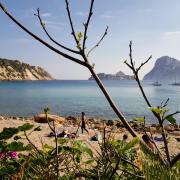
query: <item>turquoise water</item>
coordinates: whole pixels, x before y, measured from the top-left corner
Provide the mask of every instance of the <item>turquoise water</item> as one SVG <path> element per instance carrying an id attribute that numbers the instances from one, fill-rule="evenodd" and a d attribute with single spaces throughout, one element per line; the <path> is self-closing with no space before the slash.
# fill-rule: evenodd
<path id="1" fill-rule="evenodd" d="M 92 117 L 100 117 L 106 119 L 117 119 L 116 115 L 112 111 L 104 96 L 94 81 L 85 81 L 58 80 L 56 81 L 32 81 L 10 82 L 0 82 L 0 115 L 25 116 L 31 116 L 36 114 L 42 112 L 43 108 L 47 106 L 51 108 L 53 113 L 65 116 L 74 115 L 76 116 L 80 114 L 81 110 L 85 112 L 87 116 Z M 125 115 L 129 119 L 136 117 L 145 116 L 150 122 L 156 122 L 147 107 L 143 99 L 137 86 L 135 81 L 104 81 L 105 85 L 120 109 Z M 157 86 L 152 86 L 150 82 L 144 82 L 143 85 L 146 93 L 150 100 L 154 106 L 160 105 L 160 103 L 170 97 L 169 108 L 173 111 L 180 110 L 180 87 L 176 86 L 166 85 L 155 87 Z M 180 121 L 180 117 L 179 115 L 176 117 L 179 123 Z"/>

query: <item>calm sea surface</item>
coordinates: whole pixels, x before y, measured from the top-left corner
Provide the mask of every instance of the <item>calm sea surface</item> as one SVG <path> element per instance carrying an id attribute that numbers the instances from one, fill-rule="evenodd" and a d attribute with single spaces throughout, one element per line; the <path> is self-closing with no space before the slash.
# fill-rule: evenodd
<path id="1" fill-rule="evenodd" d="M 0 115 L 25 116 L 31 116 L 36 114 L 42 112 L 44 107 L 50 107 L 53 113 L 65 116 L 75 116 L 79 115 L 81 111 L 85 112 L 87 116 L 92 117 L 100 117 L 106 119 L 117 119 L 116 115 L 112 111 L 104 96 L 94 81 L 85 81 L 58 80 L 56 81 L 32 81 L 10 82 L 0 82 Z M 137 86 L 135 81 L 104 81 L 105 85 L 120 109 L 125 115 L 129 119 L 136 117 L 146 116 L 147 119 L 151 122 L 155 122 L 155 120 L 151 114 L 145 103 Z M 144 82 L 143 85 L 146 93 L 153 105 L 154 106 L 160 105 L 160 103 L 168 98 L 170 98 L 169 106 L 170 112 L 180 109 L 180 86 L 172 86 L 167 84 L 163 84 L 163 86 L 152 86 L 150 82 Z M 180 123 L 180 115 L 176 116 L 178 123 Z"/>

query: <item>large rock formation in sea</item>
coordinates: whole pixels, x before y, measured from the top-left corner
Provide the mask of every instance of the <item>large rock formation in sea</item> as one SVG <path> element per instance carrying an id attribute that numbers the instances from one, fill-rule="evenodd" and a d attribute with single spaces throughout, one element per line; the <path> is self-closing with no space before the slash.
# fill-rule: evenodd
<path id="1" fill-rule="evenodd" d="M 13 60 L 3 59 L 0 58 L 0 80 L 52 80 L 53 78 L 49 73 L 42 68 L 37 66 L 31 66 L 28 64 L 21 62 L 17 60 Z"/>
<path id="2" fill-rule="evenodd" d="M 143 80 L 161 81 L 171 82 L 180 81 L 180 61 L 177 61 L 179 60 L 167 56 L 163 56 L 163 57 L 157 59 L 155 64 L 152 70 L 144 76 Z"/>
<path id="3" fill-rule="evenodd" d="M 99 73 L 97 74 L 100 79 L 103 80 L 129 80 L 134 79 L 134 77 L 129 75 L 124 74 L 122 71 L 120 71 L 115 74 L 111 74 Z M 93 80 L 94 78 L 92 76 L 87 80 Z"/>

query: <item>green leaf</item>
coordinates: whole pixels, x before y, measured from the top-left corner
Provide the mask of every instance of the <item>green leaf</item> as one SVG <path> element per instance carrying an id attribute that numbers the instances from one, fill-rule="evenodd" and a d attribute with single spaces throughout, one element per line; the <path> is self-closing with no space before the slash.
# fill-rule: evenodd
<path id="1" fill-rule="evenodd" d="M 49 150 L 53 150 L 54 148 L 54 147 L 47 144 L 46 143 L 43 147 L 43 150 L 47 150 L 45 149 Z"/>
<path id="2" fill-rule="evenodd" d="M 26 151 L 31 151 L 33 149 L 33 145 L 32 144 L 28 144 L 28 145 L 24 147 Z"/>
<path id="3" fill-rule="evenodd" d="M 95 63 L 93 63 L 92 66 L 93 70 L 95 67 Z"/>
<path id="4" fill-rule="evenodd" d="M 50 108 L 49 107 L 45 107 L 47 108 L 44 108 L 44 113 L 47 114 L 50 112 Z"/>
<path id="5" fill-rule="evenodd" d="M 78 42 L 80 42 L 83 36 L 83 33 L 82 32 L 78 32 L 77 34 L 77 38 Z"/>
<path id="6" fill-rule="evenodd" d="M 23 125 L 18 127 L 19 130 L 22 131 L 27 131 L 32 129 L 34 125 L 27 123 Z"/>
<path id="7" fill-rule="evenodd" d="M 58 143 L 62 145 L 63 145 L 69 142 L 69 139 L 65 138 L 61 138 L 57 139 Z"/>
<path id="8" fill-rule="evenodd" d="M 172 124 L 176 124 L 176 119 L 172 116 L 167 116 L 164 118 Z"/>
<path id="9" fill-rule="evenodd" d="M 81 154 L 80 153 L 76 155 L 75 159 L 77 163 L 80 163 L 81 159 Z"/>
<path id="10" fill-rule="evenodd" d="M 145 117 L 136 117 L 138 118 L 135 118 L 132 120 L 142 123 L 145 121 Z"/>
<path id="11" fill-rule="evenodd" d="M 75 141 L 74 144 L 74 148 L 77 148 L 80 152 L 88 154 L 91 158 L 93 158 L 93 154 L 92 150 L 85 145 L 82 141 Z"/>
<path id="12" fill-rule="evenodd" d="M 128 150 L 134 147 L 135 147 L 136 144 L 139 143 L 140 140 L 139 137 L 137 137 L 135 138 L 124 146 L 122 149 L 124 151 Z"/>
<path id="13" fill-rule="evenodd" d="M 4 8 L 2 8 L 5 13 L 7 13 L 7 10 L 5 6 L 2 7 Z"/>
<path id="14" fill-rule="evenodd" d="M 6 150 L 7 146 L 7 142 L 4 141 L 0 141 L 0 151 L 2 151 Z"/>
<path id="15" fill-rule="evenodd" d="M 2 132 L 0 134 L 0 140 L 6 140 L 10 138 L 19 132 L 19 129 L 17 128 L 4 128 Z"/>
<path id="16" fill-rule="evenodd" d="M 150 110 L 155 113 L 159 115 L 161 115 L 165 114 L 168 110 L 168 109 L 157 107 L 150 107 Z"/>
<path id="17" fill-rule="evenodd" d="M 81 48 L 81 44 L 79 42 L 77 45 L 78 50 L 79 49 Z"/>
<path id="18" fill-rule="evenodd" d="M 84 163 L 87 164 L 91 164 L 95 161 L 92 159 L 88 160 Z"/>
<path id="19" fill-rule="evenodd" d="M 22 142 L 17 142 L 15 141 L 9 144 L 8 145 L 7 147 L 9 151 L 24 151 L 25 149 L 25 147 L 24 147 Z"/>

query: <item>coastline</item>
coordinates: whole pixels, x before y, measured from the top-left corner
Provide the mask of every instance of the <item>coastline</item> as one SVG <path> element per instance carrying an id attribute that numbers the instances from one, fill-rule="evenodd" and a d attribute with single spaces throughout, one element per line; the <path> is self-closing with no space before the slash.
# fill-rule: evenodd
<path id="1" fill-rule="evenodd" d="M 80 119 L 72 116 L 71 116 L 65 118 L 60 116 L 59 118 L 64 120 L 64 122 L 59 123 L 55 121 L 57 133 L 61 133 L 65 130 L 69 133 L 73 133 L 77 132 L 76 140 L 82 140 L 95 154 L 99 149 L 99 142 L 89 140 L 96 134 L 94 133 L 99 133 L 102 138 L 104 126 L 106 130 L 106 133 L 112 135 L 116 139 L 123 139 L 123 135 L 126 134 L 128 135 L 128 141 L 132 140 L 133 138 L 119 121 L 114 121 L 108 120 L 110 121 L 94 119 L 91 118 L 87 120 L 87 128 L 89 132 L 82 134 L 80 127 L 79 129 Z M 54 139 L 53 137 L 49 137 L 51 131 L 49 128 L 48 123 L 39 123 L 35 122 L 34 117 L 13 117 L 5 116 L 7 117 L 0 116 L 0 132 L 5 128 L 16 127 L 21 126 L 26 123 L 34 124 L 34 128 L 40 127 L 41 131 L 36 131 L 29 134 L 29 138 L 37 148 L 42 149 L 45 144 L 47 144 L 51 146 L 55 146 Z M 178 153 L 180 149 L 180 125 L 173 126 L 167 124 L 166 131 L 168 135 L 169 143 L 169 149 L 172 156 Z M 154 124 L 146 128 L 148 134 L 150 129 L 154 137 L 161 137 L 158 129 L 158 125 Z M 140 139 L 144 133 L 140 127 L 135 123 L 131 122 L 132 128 L 133 126 L 137 134 Z M 163 141 L 155 142 L 159 148 L 163 148 Z M 21 139 L 20 141 L 28 145 L 27 139 Z"/>
<path id="2" fill-rule="evenodd" d="M 112 134 L 115 139 L 122 139 L 123 135 L 126 134 L 128 135 L 128 140 L 132 140 L 131 136 L 121 123 L 118 121 L 113 121 L 109 120 L 109 121 L 104 120 L 92 119 L 93 118 L 87 119 L 87 126 L 89 133 L 82 134 L 81 132 L 81 128 L 78 128 L 79 122 L 80 124 L 80 119 L 77 118 L 72 116 L 66 117 L 67 118 L 56 116 L 64 120 L 64 122 L 63 123 L 59 123 L 55 121 L 57 132 L 60 133 L 64 130 L 65 130 L 70 133 L 74 133 L 78 131 L 76 140 L 81 140 L 91 148 L 97 150 L 99 147 L 99 142 L 94 142 L 89 139 L 97 132 L 98 132 L 103 135 L 103 130 L 105 126 L 106 128 L 106 133 Z M 37 131 L 33 133 L 32 134 L 31 132 L 29 137 L 37 147 L 41 149 L 43 145 L 48 144 L 52 146 L 54 146 L 54 138 L 48 136 L 51 132 L 49 128 L 47 123 L 38 123 L 34 121 L 34 117 L 26 117 L 4 116 L 6 117 L 0 116 L 0 132 L 5 128 L 13 127 L 17 127 L 22 125 L 26 123 L 29 123 L 34 125 L 34 129 L 36 127 L 40 127 L 42 131 Z M 169 140 L 170 138 L 169 146 L 171 155 L 173 155 L 179 152 L 180 148 L 180 125 L 173 126 L 171 125 L 167 125 L 166 130 L 168 134 Z M 155 123 L 150 126 L 146 128 L 148 134 L 150 129 L 154 136 L 160 137 L 160 135 L 158 131 L 158 127 Z M 131 122 L 132 128 L 133 126 L 138 135 L 140 138 L 144 134 L 140 126 L 138 126 L 135 122 Z M 162 141 L 159 142 L 157 142 L 157 144 L 160 148 L 164 145 Z M 26 144 L 27 143 L 29 143 L 24 139 L 21 141 Z"/>

